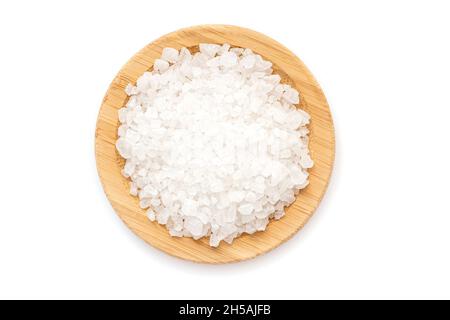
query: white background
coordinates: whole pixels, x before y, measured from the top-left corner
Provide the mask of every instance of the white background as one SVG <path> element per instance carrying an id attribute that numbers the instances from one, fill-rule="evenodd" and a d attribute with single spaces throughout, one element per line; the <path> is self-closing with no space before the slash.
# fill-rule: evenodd
<path id="1" fill-rule="evenodd" d="M 450 40 L 450 9 L 447 1 L 194 1 L 0 1 L 0 135 L 1 139 L 0 228 L 0 298 L 320 298 L 450 298 L 450 142 Z M 173 258 L 145 244 L 123 225 L 104 196 L 95 168 L 94 135 L 97 113 L 107 87 L 121 66 L 143 46 L 162 35 L 180 28 L 205 23 L 235 24 L 262 32 L 281 42 L 299 56 L 316 76 L 328 99 L 334 117 L 337 141 L 335 168 L 329 188 L 321 205 L 305 228 L 284 245 L 268 254 L 246 262 L 220 266 L 200 265 Z"/>

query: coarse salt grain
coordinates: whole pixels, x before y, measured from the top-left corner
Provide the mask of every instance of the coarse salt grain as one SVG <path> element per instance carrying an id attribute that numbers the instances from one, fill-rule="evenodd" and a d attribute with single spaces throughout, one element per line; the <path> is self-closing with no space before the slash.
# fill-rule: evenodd
<path id="1" fill-rule="evenodd" d="M 130 194 L 139 197 L 141 208 L 146 209 L 149 220 L 165 225 L 172 236 L 184 236 L 196 239 L 209 236 L 211 246 L 218 246 L 222 240 L 230 243 L 241 234 L 265 230 L 270 218 L 279 219 L 285 214 L 284 208 L 294 202 L 297 192 L 308 185 L 308 169 L 313 166 L 308 149 L 308 125 L 310 117 L 306 112 L 294 106 L 299 103 L 299 93 L 289 85 L 280 83 L 280 76 L 273 73 L 271 63 L 249 49 L 232 48 L 227 44 L 199 44 L 199 52 L 193 54 L 187 49 L 164 48 L 161 57 L 155 60 L 153 71 L 144 73 L 138 80 L 136 86 L 128 85 L 125 90 L 129 97 L 127 104 L 119 112 L 120 124 L 116 146 L 121 156 L 127 160 L 121 173 L 131 180 Z"/>

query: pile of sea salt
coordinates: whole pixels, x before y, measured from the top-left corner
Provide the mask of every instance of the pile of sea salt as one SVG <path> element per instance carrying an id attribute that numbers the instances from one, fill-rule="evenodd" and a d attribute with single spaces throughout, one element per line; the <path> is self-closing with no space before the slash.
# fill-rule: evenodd
<path id="1" fill-rule="evenodd" d="M 299 190 L 308 185 L 308 169 L 313 165 L 308 149 L 308 132 L 309 114 L 295 107 L 299 102 L 299 93 L 287 84 L 280 83 L 280 76 L 273 73 L 272 64 L 248 49 L 232 48 L 228 45 L 200 44 L 198 53 L 192 54 L 186 47 L 180 50 L 165 48 L 160 59 L 155 60 L 153 71 L 144 73 L 138 80 L 136 86 L 128 85 L 126 89 L 129 99 L 126 105 L 119 112 L 120 125 L 118 132 L 117 149 L 126 162 L 122 172 L 124 176 L 131 179 L 130 194 L 139 197 L 141 208 L 146 209 L 148 218 L 166 226 L 172 236 L 200 238 L 210 236 L 210 246 L 218 246 L 222 240 L 230 243 L 241 234 L 265 230 L 271 218 L 280 219 L 285 213 L 285 207 L 293 203 Z"/>

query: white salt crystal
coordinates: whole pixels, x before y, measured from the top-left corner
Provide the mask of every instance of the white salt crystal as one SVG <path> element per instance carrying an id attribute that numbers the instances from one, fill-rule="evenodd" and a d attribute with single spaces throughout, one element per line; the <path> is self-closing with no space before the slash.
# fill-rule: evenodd
<path id="1" fill-rule="evenodd" d="M 256 197 L 255 193 L 251 191 L 247 192 L 247 193 L 245 197 L 245 200 L 248 202 L 253 203 L 257 200 Z"/>
<path id="2" fill-rule="evenodd" d="M 160 59 L 155 59 L 153 71 L 144 73 L 137 81 L 136 86 L 129 85 L 124 89 L 129 98 L 125 106 L 118 111 L 119 125 L 116 147 L 120 155 L 127 160 L 121 173 L 131 180 L 130 194 L 138 196 L 140 208 L 147 209 L 147 218 L 166 226 L 171 236 L 200 238 L 210 236 L 210 246 L 218 246 L 222 240 L 230 243 L 242 233 L 252 233 L 265 230 L 270 218 L 279 219 L 285 214 L 285 207 L 294 202 L 299 190 L 308 185 L 308 169 L 314 165 L 308 150 L 308 130 L 306 126 L 311 118 L 306 112 L 295 107 L 299 100 L 299 93 L 288 85 L 280 83 L 281 77 L 272 73 L 272 64 L 249 49 L 231 47 L 227 44 L 199 44 L 200 51 L 192 55 L 188 49 L 164 48 Z"/>
<path id="3" fill-rule="evenodd" d="M 158 213 L 156 217 L 158 222 L 158 223 L 162 224 L 166 224 L 167 223 L 169 218 L 170 218 L 170 213 L 168 209 L 166 207 L 159 212 Z"/>
<path id="4" fill-rule="evenodd" d="M 244 49 L 242 48 L 232 48 L 228 51 L 235 53 L 238 56 L 242 55 L 242 54 L 244 51 Z"/>
<path id="5" fill-rule="evenodd" d="M 300 170 L 296 170 L 290 173 L 290 175 L 292 180 L 295 185 L 301 185 L 306 182 L 307 176 L 304 172 L 303 172 Z"/>
<path id="6" fill-rule="evenodd" d="M 255 64 L 256 60 L 254 55 L 247 55 L 241 59 L 240 64 L 245 69 L 251 69 Z"/>
<path id="7" fill-rule="evenodd" d="M 192 57 L 192 55 L 188 49 L 184 47 L 182 48 L 181 48 L 179 53 L 178 60 L 178 61 L 185 62 L 189 61 Z"/>
<path id="8" fill-rule="evenodd" d="M 289 87 L 283 94 L 283 97 L 288 103 L 293 104 L 298 104 L 299 102 L 299 92 L 294 89 Z"/>
<path id="9" fill-rule="evenodd" d="M 229 198 L 231 202 L 235 202 L 238 203 L 242 201 L 245 197 L 245 195 L 246 195 L 244 191 L 230 191 L 229 194 Z"/>
<path id="10" fill-rule="evenodd" d="M 227 43 L 226 43 L 222 45 L 217 53 L 218 55 L 222 55 L 227 52 L 228 52 L 231 46 Z"/>
<path id="11" fill-rule="evenodd" d="M 221 46 L 216 44 L 209 44 L 201 43 L 199 46 L 199 48 L 200 52 L 205 54 L 210 57 L 214 57 L 221 48 Z"/>
<path id="12" fill-rule="evenodd" d="M 229 68 L 236 65 L 238 61 L 238 59 L 235 53 L 231 52 L 225 52 L 220 58 L 220 64 L 225 67 Z"/>
<path id="13" fill-rule="evenodd" d="M 261 56 L 260 55 L 256 55 L 256 70 L 261 71 L 265 71 L 271 68 L 272 67 L 272 63 L 269 61 L 263 60 Z"/>
<path id="14" fill-rule="evenodd" d="M 283 149 L 280 153 L 280 158 L 290 158 L 291 154 L 291 151 L 288 149 Z"/>
<path id="15" fill-rule="evenodd" d="M 262 219 L 256 219 L 254 224 L 256 228 L 257 231 L 264 231 L 266 228 L 268 222 L 268 218 L 264 218 Z"/>
<path id="16" fill-rule="evenodd" d="M 140 200 L 139 205 L 142 209 L 145 209 L 149 207 L 150 205 L 150 199 L 147 198 L 145 199 Z"/>
<path id="17" fill-rule="evenodd" d="M 149 209 L 147 212 L 147 216 L 150 221 L 155 221 L 156 218 L 155 213 L 152 209 Z"/>
<path id="18" fill-rule="evenodd" d="M 181 208 L 181 212 L 186 216 L 195 216 L 198 209 L 196 201 L 190 199 L 186 199 L 183 203 Z"/>
<path id="19" fill-rule="evenodd" d="M 313 162 L 309 155 L 307 154 L 305 154 L 301 156 L 300 164 L 301 164 L 303 168 L 311 168 L 313 166 Z"/>
<path id="20" fill-rule="evenodd" d="M 127 161 L 124 167 L 123 171 L 125 175 L 129 177 L 130 176 L 135 172 L 136 168 L 135 164 L 133 162 L 129 161 Z M 133 194 L 135 191 L 136 190 L 133 190 Z"/>
<path id="21" fill-rule="evenodd" d="M 236 207 L 231 205 L 227 207 L 225 211 L 224 221 L 230 223 L 234 223 L 236 219 Z"/>
<path id="22" fill-rule="evenodd" d="M 252 234 L 256 232 L 256 229 L 254 225 L 249 223 L 245 225 L 244 233 L 245 232 L 249 234 Z"/>
<path id="23" fill-rule="evenodd" d="M 168 70 L 169 66 L 169 63 L 165 60 L 160 59 L 156 59 L 154 63 L 154 70 L 156 71 L 160 71 L 158 72 L 163 73 Z"/>
<path id="24" fill-rule="evenodd" d="M 161 201 L 157 198 L 152 198 L 154 199 L 151 199 L 150 203 L 152 207 L 157 207 L 161 205 Z"/>
<path id="25" fill-rule="evenodd" d="M 282 209 L 280 210 L 275 212 L 274 217 L 274 219 L 278 220 L 284 216 L 285 214 L 285 213 L 284 209 Z"/>
<path id="26" fill-rule="evenodd" d="M 120 110 L 119 108 L 118 115 L 119 120 L 121 123 L 125 123 L 127 118 L 127 114 L 128 112 L 127 108 L 121 108 Z M 128 86 L 127 87 L 128 89 Z"/>
<path id="27" fill-rule="evenodd" d="M 203 224 L 198 218 L 194 217 L 187 217 L 185 221 L 184 227 L 194 236 L 198 236 L 202 235 L 203 229 Z"/>
<path id="28" fill-rule="evenodd" d="M 291 203 L 295 200 L 294 191 L 292 189 L 288 189 L 280 196 L 280 200 L 285 201 L 283 202 Z"/>
<path id="29" fill-rule="evenodd" d="M 177 50 L 173 48 L 164 48 L 162 52 L 161 59 L 171 63 L 173 63 L 177 62 L 178 57 L 179 53 L 178 50 Z"/>
<path id="30" fill-rule="evenodd" d="M 120 138 L 119 138 L 116 143 L 116 147 L 119 152 L 119 153 L 123 158 L 128 159 L 130 158 L 132 154 L 132 149 L 131 151 L 132 146 L 130 144 L 126 139 Z"/>
<path id="31" fill-rule="evenodd" d="M 136 196 L 138 195 L 138 189 L 135 183 L 134 182 L 130 184 L 130 191 L 129 191 L 131 195 Z"/>
<path id="32" fill-rule="evenodd" d="M 253 51 L 251 49 L 248 48 L 244 49 L 244 50 L 242 55 L 245 56 L 249 55 L 253 55 Z"/>
<path id="33" fill-rule="evenodd" d="M 238 211 L 243 215 L 250 215 L 253 211 L 254 208 L 252 204 L 246 203 L 248 204 L 244 204 L 240 206 L 239 205 Z"/>

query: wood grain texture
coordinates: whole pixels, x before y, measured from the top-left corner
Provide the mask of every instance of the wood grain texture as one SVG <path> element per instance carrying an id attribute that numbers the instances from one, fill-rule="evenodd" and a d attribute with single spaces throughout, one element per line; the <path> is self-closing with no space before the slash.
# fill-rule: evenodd
<path id="1" fill-rule="evenodd" d="M 104 190 L 114 209 L 129 228 L 149 244 L 174 256 L 196 262 L 213 263 L 226 263 L 249 259 L 273 249 L 293 236 L 308 220 L 314 212 L 326 190 L 334 161 L 334 131 L 331 114 L 325 97 L 318 84 L 302 62 L 286 48 L 269 37 L 251 30 L 234 26 L 220 25 L 205 25 L 187 28 L 168 34 L 149 44 L 134 56 L 120 71 L 113 81 L 105 96 L 99 112 L 95 137 L 95 151 L 98 171 Z M 249 48 L 274 64 L 274 71 L 280 74 L 282 82 L 291 84 L 301 93 L 301 107 L 311 115 L 310 134 L 310 151 L 315 164 L 310 171 L 310 185 L 300 192 L 295 201 L 286 211 L 286 215 L 278 221 L 271 221 L 265 232 L 258 232 L 252 235 L 245 234 L 234 240 L 232 245 L 222 242 L 218 248 L 211 248 L 208 244 L 208 239 L 194 240 L 190 238 L 181 238 L 171 237 L 165 227 L 148 220 L 144 210 L 140 209 L 137 198 L 129 195 L 129 181 L 120 174 L 124 161 L 114 148 L 119 124 L 117 111 L 128 101 L 124 89 L 129 82 L 135 84 L 138 77 L 151 68 L 155 59 L 160 57 L 163 47 L 173 47 L 179 49 L 184 46 L 195 50 L 199 43 L 228 43 L 236 47 Z"/>

